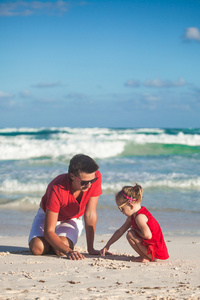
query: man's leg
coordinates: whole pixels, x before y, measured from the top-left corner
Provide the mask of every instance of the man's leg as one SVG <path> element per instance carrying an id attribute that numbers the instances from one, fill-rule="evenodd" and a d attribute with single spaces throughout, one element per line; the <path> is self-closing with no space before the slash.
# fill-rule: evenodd
<path id="1" fill-rule="evenodd" d="M 65 245 L 67 245 L 72 251 L 74 248 L 74 247 L 73 243 L 70 239 L 63 236 L 59 236 L 59 237 Z M 57 250 L 53 249 L 56 255 L 61 256 L 65 256 L 65 254 Z"/>
<path id="2" fill-rule="evenodd" d="M 77 242 L 78 238 L 81 234 L 83 227 L 82 219 L 70 219 L 70 220 L 59 222 L 61 223 L 57 226 L 55 231 L 56 233 L 62 241 L 65 244 L 71 249 L 73 250 L 75 245 Z M 54 250 L 55 252 L 58 256 L 62 256 L 65 255 L 61 252 L 56 250 Z"/>
<path id="3" fill-rule="evenodd" d="M 50 244 L 45 240 L 43 236 L 44 230 L 44 225 L 45 215 L 44 211 L 40 208 L 39 208 L 35 217 L 33 221 L 29 237 L 29 247 L 31 251 L 34 255 L 40 255 L 45 254 L 49 252 L 51 248 Z"/>
<path id="4" fill-rule="evenodd" d="M 31 251 L 34 255 L 42 255 L 47 253 L 51 250 L 51 246 L 50 245 L 44 238 L 45 237 L 34 237 L 29 243 L 29 247 Z"/>

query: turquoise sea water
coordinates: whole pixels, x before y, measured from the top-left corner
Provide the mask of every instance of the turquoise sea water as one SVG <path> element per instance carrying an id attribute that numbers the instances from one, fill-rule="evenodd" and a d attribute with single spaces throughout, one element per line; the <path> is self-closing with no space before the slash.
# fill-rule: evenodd
<path id="1" fill-rule="evenodd" d="M 98 211 L 97 233 L 111 233 L 125 221 L 125 217 L 120 213 L 115 204 L 114 197 L 115 193 L 120 190 L 123 185 L 130 185 L 136 182 L 142 185 L 144 192 L 143 204 L 148 208 L 157 219 L 166 235 L 200 235 L 200 168 L 199 164 L 200 158 L 200 129 L 160 129 L 142 128 L 136 129 L 128 128 L 124 129 L 94 128 L 4 128 L 0 130 L 0 205 L 1 235 L 28 235 L 33 217 L 38 207 L 41 198 L 44 193 L 49 182 L 59 174 L 66 172 L 70 158 L 77 153 L 83 153 L 91 156 L 98 162 L 102 176 L 102 182 L 103 193 L 99 200 Z"/>

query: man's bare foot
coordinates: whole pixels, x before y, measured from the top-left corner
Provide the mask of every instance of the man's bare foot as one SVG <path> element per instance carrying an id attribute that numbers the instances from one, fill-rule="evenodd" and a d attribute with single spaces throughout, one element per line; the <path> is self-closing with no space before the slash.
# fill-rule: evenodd
<path id="1" fill-rule="evenodd" d="M 141 262 L 145 263 L 150 262 L 150 259 L 143 257 L 139 256 L 137 257 L 132 257 L 130 261 L 133 262 Z"/>

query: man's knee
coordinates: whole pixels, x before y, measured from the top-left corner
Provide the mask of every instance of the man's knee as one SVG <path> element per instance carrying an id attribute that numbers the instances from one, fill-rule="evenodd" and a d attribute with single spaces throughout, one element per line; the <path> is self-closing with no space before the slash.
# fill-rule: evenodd
<path id="1" fill-rule="evenodd" d="M 63 236 L 59 236 L 59 237 L 65 245 L 66 245 L 73 250 L 74 249 L 74 245 L 72 241 L 68 238 Z"/>
<path id="2" fill-rule="evenodd" d="M 49 249 L 49 246 L 45 240 L 44 242 L 44 238 L 36 237 L 32 239 L 29 243 L 29 247 L 31 252 L 35 255 L 42 255 L 46 253 Z"/>

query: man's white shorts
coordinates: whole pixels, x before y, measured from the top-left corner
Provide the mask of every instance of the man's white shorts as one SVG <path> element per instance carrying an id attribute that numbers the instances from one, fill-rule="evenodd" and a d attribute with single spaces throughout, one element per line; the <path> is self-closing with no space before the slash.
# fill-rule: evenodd
<path id="1" fill-rule="evenodd" d="M 78 238 L 81 234 L 83 227 L 82 217 L 78 219 L 74 218 L 68 220 L 62 221 L 58 221 L 56 226 L 55 233 L 59 236 L 63 236 L 68 238 L 72 241 L 74 245 L 77 243 Z M 42 208 L 39 208 L 37 213 L 33 221 L 32 227 L 30 233 L 28 241 L 28 243 L 35 237 L 43 237 L 44 235 L 44 229 L 45 213 Z"/>

